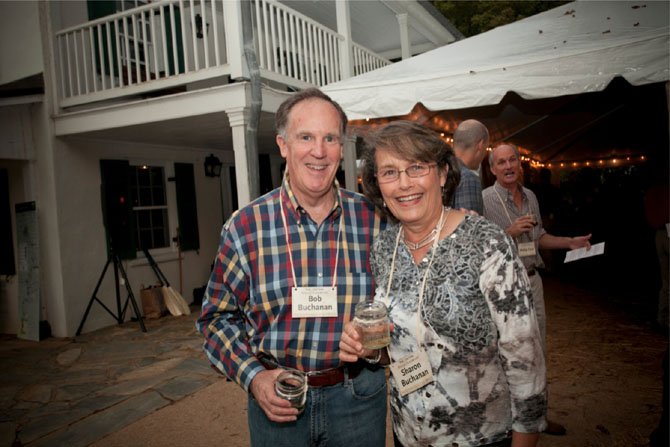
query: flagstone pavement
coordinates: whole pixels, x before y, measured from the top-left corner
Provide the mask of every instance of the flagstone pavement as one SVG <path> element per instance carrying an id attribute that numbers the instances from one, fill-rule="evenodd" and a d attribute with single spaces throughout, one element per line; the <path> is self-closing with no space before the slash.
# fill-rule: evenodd
<path id="1" fill-rule="evenodd" d="M 11 336 L 0 336 L 0 447 L 89 446 L 100 447 L 214 445 L 242 447 L 249 443 L 246 421 L 246 395 L 237 385 L 212 370 L 202 351 L 202 339 L 193 326 L 198 308 L 192 307 L 192 315 L 146 320 L 147 332 L 142 332 L 137 322 L 129 322 L 66 339 L 51 338 L 38 342 L 23 341 Z M 563 437 L 541 436 L 540 447 L 643 447 L 661 415 L 662 374 L 660 361 L 668 345 L 667 334 L 660 334 L 609 301 L 547 277 L 545 287 L 548 315 L 548 372 L 550 417 L 568 427 L 568 435 Z"/>

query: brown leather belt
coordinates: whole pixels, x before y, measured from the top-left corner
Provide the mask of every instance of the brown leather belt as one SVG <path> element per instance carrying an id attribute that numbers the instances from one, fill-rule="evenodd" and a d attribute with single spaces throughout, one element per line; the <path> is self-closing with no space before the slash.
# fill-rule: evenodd
<path id="1" fill-rule="evenodd" d="M 306 372 L 309 387 L 317 388 L 331 386 L 339 384 L 344 382 L 345 378 L 352 379 L 356 378 L 364 367 L 362 363 L 353 363 L 329 369 L 317 371 L 310 371 Z M 273 358 L 263 353 L 256 356 L 261 364 L 268 369 L 275 369 L 281 366 Z"/>

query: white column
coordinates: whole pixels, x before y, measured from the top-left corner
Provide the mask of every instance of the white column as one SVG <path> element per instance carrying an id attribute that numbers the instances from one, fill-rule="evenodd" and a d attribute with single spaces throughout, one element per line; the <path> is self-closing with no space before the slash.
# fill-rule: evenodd
<path id="1" fill-rule="evenodd" d="M 346 189 L 353 191 L 358 191 L 356 161 L 356 136 L 354 135 L 345 140 L 343 151 L 343 161 L 342 166 L 344 170 L 345 174 Z"/>
<path id="2" fill-rule="evenodd" d="M 248 122 L 248 115 L 250 111 L 248 107 L 239 107 L 231 109 L 225 110 L 228 117 L 231 128 L 234 154 L 235 163 L 236 181 L 238 197 L 238 205 L 240 209 L 252 200 L 252 182 L 258 183 L 258 179 L 249 174 L 252 171 L 258 172 L 258 169 L 250 169 L 247 155 L 246 140 L 246 126 Z"/>
<path id="3" fill-rule="evenodd" d="M 399 26 L 401 49 L 401 55 L 403 60 L 411 57 L 410 44 L 409 40 L 408 25 L 408 16 L 406 13 L 396 14 Z"/>
<path id="4" fill-rule="evenodd" d="M 228 62 L 231 68 L 230 78 L 233 79 L 248 77 L 245 71 L 246 64 L 243 63 L 243 43 L 242 16 L 241 5 L 239 1 L 222 1 L 223 8 L 224 28 L 225 32 L 226 52 Z"/>
<path id="5" fill-rule="evenodd" d="M 342 79 L 350 78 L 353 74 L 352 40 L 351 35 L 351 27 L 349 1 L 347 0 L 337 0 L 336 3 L 337 29 L 338 33 L 344 37 L 344 41 L 339 41 L 339 50 Z"/>

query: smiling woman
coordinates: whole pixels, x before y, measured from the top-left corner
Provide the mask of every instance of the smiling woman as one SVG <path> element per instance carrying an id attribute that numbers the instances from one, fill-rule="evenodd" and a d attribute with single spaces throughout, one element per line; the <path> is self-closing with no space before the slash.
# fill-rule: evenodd
<path id="1" fill-rule="evenodd" d="M 394 328 L 387 351 L 364 349 L 360 332 L 351 324 L 345 325 L 340 344 L 340 359 L 348 363 L 363 358 L 376 358 L 391 368 L 392 404 L 395 446 L 446 445 L 504 447 L 514 445 L 534 447 L 546 424 L 545 365 L 537 319 L 532 305 L 529 280 L 511 239 L 496 225 L 477 215 L 470 215 L 446 207 L 459 180 L 458 165 L 453 151 L 436 133 L 414 122 L 399 121 L 389 123 L 370 136 L 364 156 L 363 185 L 366 195 L 395 223 L 375 237 L 370 260 L 371 267 L 377 286 L 375 300 L 386 304 Z"/>

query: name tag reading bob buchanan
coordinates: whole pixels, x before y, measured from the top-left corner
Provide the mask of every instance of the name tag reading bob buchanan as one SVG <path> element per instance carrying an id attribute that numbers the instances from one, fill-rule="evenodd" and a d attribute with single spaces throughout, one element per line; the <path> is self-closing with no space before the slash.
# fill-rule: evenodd
<path id="1" fill-rule="evenodd" d="M 292 318 L 299 318 L 334 317 L 338 316 L 337 287 L 294 287 L 292 290 Z"/>
<path id="2" fill-rule="evenodd" d="M 401 396 L 404 396 L 423 387 L 424 386 L 434 381 L 432 371 L 428 357 L 424 350 L 421 350 L 416 353 L 409 355 L 390 365 L 391 372 L 399 389 Z"/>

